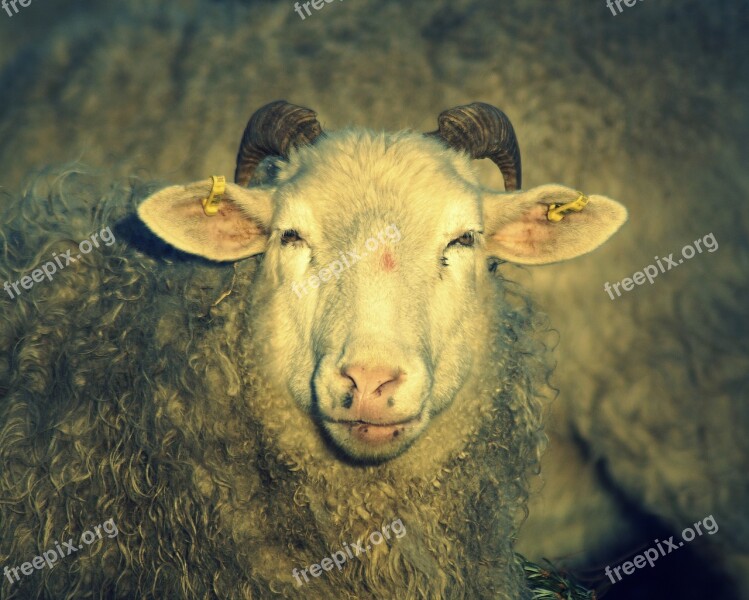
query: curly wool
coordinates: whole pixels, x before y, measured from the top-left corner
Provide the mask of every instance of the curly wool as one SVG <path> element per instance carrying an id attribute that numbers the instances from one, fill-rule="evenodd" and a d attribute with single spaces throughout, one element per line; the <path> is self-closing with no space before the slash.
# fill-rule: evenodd
<path id="1" fill-rule="evenodd" d="M 433 431 L 402 456 L 378 467 L 346 464 L 328 447 L 311 419 L 262 375 L 263 357 L 250 355 L 252 317 L 246 310 L 258 258 L 227 266 L 211 264 L 171 250 L 140 229 L 133 217 L 135 205 L 154 187 L 134 179 L 107 188 L 105 178 L 74 168 L 40 174 L 18 198 L 9 198 L 1 219 L 4 236 L 0 278 L 13 281 L 56 251 L 61 252 L 108 224 L 117 238 L 15 299 L 2 298 L 0 385 L 0 531 L 0 564 L 16 566 L 111 517 L 120 532 L 15 583 L 2 580 L 3 598 L 254 598 L 279 597 L 400 598 L 518 598 L 528 594 L 511 546 L 526 504 L 528 468 L 537 463 L 543 441 L 540 412 L 550 366 L 542 339 L 546 324 L 520 292 L 497 278 L 496 329 L 487 341 L 490 369 L 458 412 L 449 410 L 432 424 Z M 400 517 L 408 532 L 300 588 L 294 585 L 291 568 L 303 568 Z M 441 462 L 435 445 L 452 449 Z"/>

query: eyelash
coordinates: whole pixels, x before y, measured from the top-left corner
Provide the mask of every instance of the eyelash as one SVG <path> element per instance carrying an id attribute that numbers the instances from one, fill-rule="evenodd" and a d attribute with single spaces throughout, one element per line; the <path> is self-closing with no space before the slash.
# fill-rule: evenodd
<path id="1" fill-rule="evenodd" d="M 292 229 L 287 229 L 282 232 L 281 237 L 281 245 L 285 246 L 290 245 L 303 241 L 301 237 L 297 231 Z"/>
<path id="2" fill-rule="evenodd" d="M 447 246 L 447 248 L 457 244 L 466 247 L 473 247 L 475 243 L 475 233 L 472 231 L 467 231 L 457 238 L 451 241 Z"/>
<path id="3" fill-rule="evenodd" d="M 472 231 L 466 231 L 460 236 L 454 239 L 446 246 L 445 251 L 446 251 L 451 247 L 457 245 L 468 248 L 475 246 L 476 236 L 476 232 Z M 448 259 L 444 254 L 440 259 L 440 264 L 444 267 L 449 266 Z"/>

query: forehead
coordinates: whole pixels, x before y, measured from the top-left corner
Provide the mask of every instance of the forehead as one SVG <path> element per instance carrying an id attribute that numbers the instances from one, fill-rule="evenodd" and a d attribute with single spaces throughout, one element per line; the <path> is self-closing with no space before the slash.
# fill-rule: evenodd
<path id="1" fill-rule="evenodd" d="M 345 227 L 357 229 L 375 221 L 406 225 L 420 223 L 424 231 L 444 229 L 445 224 L 456 226 L 462 221 L 480 223 L 480 198 L 475 172 L 468 158 L 420 134 L 409 132 L 390 134 L 359 130 L 346 130 L 321 139 L 313 146 L 300 148 L 278 172 L 279 192 L 277 196 L 276 221 L 280 227 L 291 221 L 309 223 L 312 228 Z"/>

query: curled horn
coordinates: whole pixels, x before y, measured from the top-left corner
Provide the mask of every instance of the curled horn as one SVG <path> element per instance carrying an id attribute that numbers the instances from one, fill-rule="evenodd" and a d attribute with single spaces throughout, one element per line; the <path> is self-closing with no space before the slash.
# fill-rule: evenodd
<path id="1" fill-rule="evenodd" d="M 247 187 L 261 159 L 272 155 L 287 158 L 290 150 L 294 147 L 312 143 L 322 132 L 316 113 L 310 109 L 291 104 L 282 99 L 265 105 L 256 111 L 251 117 L 244 131 L 237 157 L 237 163 L 234 182 Z"/>
<path id="2" fill-rule="evenodd" d="M 442 112 L 438 118 L 438 130 L 425 135 L 432 137 L 437 137 L 454 149 L 467 151 L 473 159 L 489 158 L 498 166 L 503 176 L 505 188 L 508 192 L 521 188 L 521 162 L 520 153 L 515 133 L 509 118 L 500 110 L 489 104 L 477 102 L 467 105 L 459 106 Z"/>

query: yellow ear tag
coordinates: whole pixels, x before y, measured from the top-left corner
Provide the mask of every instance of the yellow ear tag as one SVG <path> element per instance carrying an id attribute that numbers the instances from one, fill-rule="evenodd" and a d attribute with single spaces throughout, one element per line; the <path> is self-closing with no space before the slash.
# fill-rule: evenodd
<path id="1" fill-rule="evenodd" d="M 564 218 L 565 214 L 571 211 L 577 212 L 582 211 L 585 206 L 589 201 L 588 197 L 581 193 L 580 193 L 579 197 L 574 201 L 565 204 L 559 205 L 553 203 L 548 206 L 547 219 L 552 222 L 559 222 Z"/>
<path id="2" fill-rule="evenodd" d="M 202 199 L 202 204 L 204 211 L 207 216 L 214 216 L 218 213 L 221 200 L 226 188 L 226 180 L 225 176 L 211 176 L 212 181 L 212 185 L 210 193 L 208 197 Z"/>

